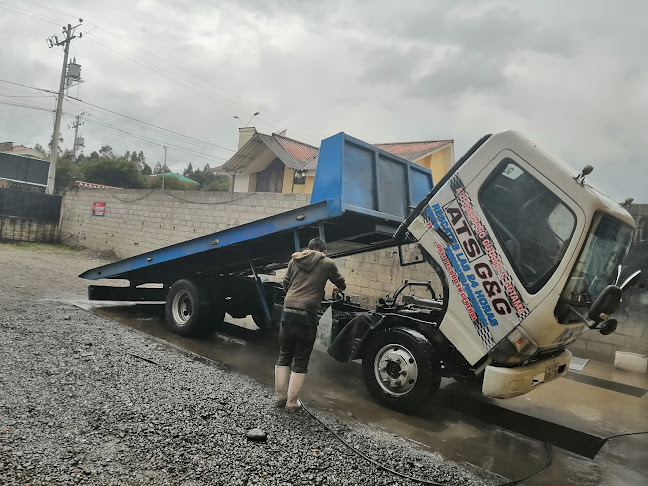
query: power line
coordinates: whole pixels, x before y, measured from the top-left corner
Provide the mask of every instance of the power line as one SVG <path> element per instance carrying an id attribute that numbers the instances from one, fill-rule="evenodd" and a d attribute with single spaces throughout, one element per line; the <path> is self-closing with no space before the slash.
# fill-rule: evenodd
<path id="1" fill-rule="evenodd" d="M 0 82 L 4 83 L 23 87 L 39 91 L 48 92 L 46 93 L 58 94 L 55 92 L 50 90 L 34 87 L 19 83 L 9 81 L 0 79 Z"/>
<path id="2" fill-rule="evenodd" d="M 36 98 L 51 97 L 48 95 L 8 95 L 0 94 L 1 97 L 10 98 Z"/>
<path id="3" fill-rule="evenodd" d="M 11 12 L 29 17 L 48 23 L 60 26 L 60 21 L 54 22 L 50 20 L 46 20 L 48 17 L 39 14 L 35 12 L 31 12 L 33 15 L 8 8 L 0 5 L 0 9 L 3 9 Z M 0 2 L 3 5 L 19 9 L 21 8 L 13 5 L 2 2 Z M 25 11 L 29 13 L 30 11 L 24 9 L 20 9 Z"/>
<path id="4" fill-rule="evenodd" d="M 295 126 L 300 127 L 315 135 L 314 136 L 293 127 L 292 130 L 302 134 L 307 138 L 318 141 L 324 135 L 303 125 L 279 114 L 265 107 L 262 107 L 243 97 L 181 68 L 170 62 L 140 47 L 117 35 L 116 35 L 94 23 L 85 21 L 94 27 L 92 30 L 98 29 L 126 44 L 127 44 L 172 67 L 183 73 L 226 93 L 238 98 L 246 103 L 262 110 L 261 117 L 266 118 L 276 123 L 282 123 L 287 122 Z M 206 91 L 206 89 L 188 80 L 145 59 L 129 53 L 132 56 L 160 69 L 181 80 L 190 83 L 199 88 Z M 22 0 L 23 2 L 61 14 L 71 18 L 72 14 L 55 9 L 27 0 Z M 217 93 L 213 94 L 239 106 L 245 110 L 253 111 L 251 108 Z M 124 52 L 128 52 L 127 51 L 94 34 L 96 38 Z M 112 51 L 140 65 L 142 64 L 119 52 Z M 222 101 L 209 97 L 233 109 L 238 109 Z M 96 41 L 93 42 L 109 50 L 113 50 Z M 270 116 L 265 112 L 271 113 L 283 121 L 278 120 Z M 58 20 L 41 14 L 35 13 L 47 19 Z M 161 75 L 161 73 L 145 66 L 143 66 Z M 27 12 L 36 13 L 25 9 L 20 9 Z M 179 80 L 172 79 L 171 80 L 177 82 Z M 205 95 L 207 93 L 200 92 L 199 93 Z M 92 31 L 87 31 L 87 35 Z M 183 85 L 185 88 L 190 86 Z"/>
<path id="5" fill-rule="evenodd" d="M 100 126 L 104 128 L 108 128 L 152 144 L 163 147 L 164 143 L 151 140 L 141 136 L 116 127 L 94 115 L 91 113 L 86 113 L 90 116 L 98 120 L 98 122 L 91 120 L 85 120 L 88 122 Z M 166 145 L 177 149 L 191 155 L 196 154 L 202 155 L 211 158 L 209 159 L 228 160 L 227 158 L 220 157 L 194 150 L 186 147 L 170 144 L 167 141 Z M 70 103 L 80 109 L 81 108 L 71 102 Z"/>
<path id="6" fill-rule="evenodd" d="M 184 87 L 192 90 L 217 102 L 235 110 L 250 110 L 250 108 L 236 101 L 209 90 L 192 81 L 182 77 L 165 68 L 127 51 L 94 34 L 90 37 L 90 33 L 86 33 L 86 38 L 98 45 L 139 65 L 156 73 L 163 77 L 179 84 Z M 307 133 L 302 130 L 290 127 L 294 131 L 306 139 L 319 141 L 319 137 L 314 136 Z M 276 123 L 284 123 L 262 113 L 262 116 Z M 238 105 L 234 107 L 231 103 Z M 143 61 L 145 64 L 138 61 Z"/>
<path id="7" fill-rule="evenodd" d="M 47 7 L 28 0 L 22 0 L 23 2 L 31 4 L 48 10 L 65 15 L 66 16 L 73 17 L 71 14 Z"/>
<path id="8" fill-rule="evenodd" d="M 43 111 L 47 111 L 53 113 L 55 110 L 52 108 L 47 107 L 40 105 L 30 105 L 22 103 L 15 102 L 9 101 L 4 101 L 0 100 L 0 104 L 5 105 L 31 109 Z"/>
<path id="9" fill-rule="evenodd" d="M 8 117 L 4 117 L 0 118 L 0 120 L 10 120 L 23 118 L 33 116 L 43 115 L 45 113 L 31 113 L 31 114 L 15 116 L 15 117 L 12 116 Z"/>
<path id="10" fill-rule="evenodd" d="M 73 100 L 114 115 L 128 119 L 138 123 L 152 127 L 190 140 L 222 149 L 231 152 L 235 152 L 235 150 L 193 137 L 156 125 L 137 119 L 97 105 L 71 96 L 65 96 L 69 100 Z M 46 92 L 55 94 L 54 92 L 40 88 L 5 80 L 0 79 L 0 82 L 15 85 L 34 90 Z M 224 160 L 228 160 L 225 158 L 218 157 L 207 154 L 202 154 L 214 158 Z M 73 103 L 72 104 L 81 110 L 84 110 Z"/>
<path id="11" fill-rule="evenodd" d="M 72 99 L 79 102 L 92 107 L 132 120 L 145 125 L 149 126 L 177 135 L 196 141 L 210 145 L 222 149 L 232 152 L 236 152 L 236 150 L 232 149 L 196 138 L 168 129 L 128 116 L 91 103 L 71 96 L 67 96 L 68 99 Z"/>

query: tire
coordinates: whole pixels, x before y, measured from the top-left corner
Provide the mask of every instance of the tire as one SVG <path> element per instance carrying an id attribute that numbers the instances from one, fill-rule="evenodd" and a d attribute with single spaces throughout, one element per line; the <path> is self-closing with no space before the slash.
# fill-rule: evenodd
<path id="1" fill-rule="evenodd" d="M 224 320 L 225 311 L 223 303 L 218 301 L 217 293 L 207 285 L 196 283 L 186 279 L 182 279 L 175 282 L 168 291 L 165 307 L 165 316 L 168 327 L 173 333 L 183 336 L 199 336 L 212 333 Z"/>
<path id="2" fill-rule="evenodd" d="M 362 365 L 364 382 L 371 396 L 386 407 L 403 412 L 413 412 L 426 405 L 429 398 L 439 387 L 441 378 L 441 369 L 432 344 L 419 332 L 403 328 L 386 328 L 371 338 L 363 354 Z"/>

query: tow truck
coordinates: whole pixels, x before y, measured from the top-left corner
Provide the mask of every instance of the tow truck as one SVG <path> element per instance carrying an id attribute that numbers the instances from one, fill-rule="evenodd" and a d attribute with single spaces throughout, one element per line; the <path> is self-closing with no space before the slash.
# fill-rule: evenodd
<path id="1" fill-rule="evenodd" d="M 422 264 L 438 276 L 442 288 L 438 295 L 430 281 L 405 282 L 394 293 L 378 300 L 376 310 L 364 309 L 340 295 L 328 301 L 330 309 L 320 321 L 328 323 L 328 353 L 339 361 L 361 360 L 365 385 L 373 397 L 385 406 L 408 412 L 424 405 L 444 377 L 481 378 L 483 395 L 499 398 L 517 397 L 566 374 L 572 354 L 565 348 L 590 328 L 606 336 L 616 329 L 615 313 L 624 291 L 638 281 L 639 271 L 620 284 L 621 267 L 629 249 L 636 224 L 630 214 L 620 205 L 585 181 L 591 166 L 578 173 L 517 132 L 507 131 L 482 137 L 435 185 L 429 170 L 341 132 L 322 141 L 312 196 L 307 206 L 86 271 L 80 277 L 88 279 L 128 279 L 129 287 L 89 285 L 89 300 L 165 302 L 166 323 L 173 332 L 187 336 L 214 332 L 223 323 L 226 312 L 235 318 L 250 315 L 262 330 L 277 326 L 285 294 L 280 284 L 261 279 L 287 266 L 291 253 L 303 249 L 312 236 L 325 239 L 332 259 L 397 246 L 401 265 Z M 408 260 L 412 246 L 420 253 Z"/>

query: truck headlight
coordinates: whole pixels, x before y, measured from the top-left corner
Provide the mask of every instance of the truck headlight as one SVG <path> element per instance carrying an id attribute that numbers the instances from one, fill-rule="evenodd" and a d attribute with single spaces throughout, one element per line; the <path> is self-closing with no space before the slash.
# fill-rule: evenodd
<path id="1" fill-rule="evenodd" d="M 523 363 L 533 356 L 539 348 L 519 327 L 512 331 L 489 352 L 491 357 L 497 364 L 512 366 Z"/>

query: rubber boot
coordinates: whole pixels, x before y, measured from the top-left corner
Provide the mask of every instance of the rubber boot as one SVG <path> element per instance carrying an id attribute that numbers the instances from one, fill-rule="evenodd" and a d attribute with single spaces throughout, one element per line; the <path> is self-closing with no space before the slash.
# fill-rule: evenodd
<path id="1" fill-rule="evenodd" d="M 291 370 L 290 366 L 275 366 L 275 406 L 280 408 L 285 406 L 287 401 L 287 397 Z"/>
<path id="2" fill-rule="evenodd" d="M 291 413 L 296 411 L 302 406 L 299 402 L 299 396 L 306 374 L 304 373 L 299 373 L 291 372 L 290 379 L 288 388 L 287 401 L 285 407 L 286 412 L 290 412 Z"/>

